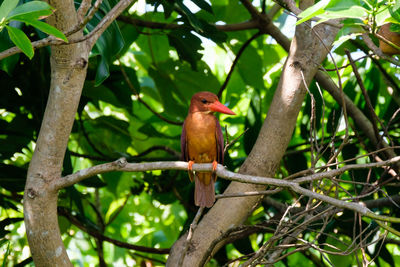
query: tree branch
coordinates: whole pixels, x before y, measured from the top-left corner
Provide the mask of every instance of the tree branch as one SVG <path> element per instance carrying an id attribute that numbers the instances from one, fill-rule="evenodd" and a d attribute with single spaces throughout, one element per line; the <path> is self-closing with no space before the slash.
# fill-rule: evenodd
<path id="1" fill-rule="evenodd" d="M 170 30 L 178 29 L 188 27 L 184 24 L 168 23 L 148 21 L 124 15 L 120 15 L 117 19 L 118 20 L 131 25 L 138 27 L 142 27 L 151 29 Z M 253 29 L 258 28 L 258 21 L 253 20 L 246 21 L 237 23 L 220 25 L 221 24 L 215 24 L 213 25 L 217 30 L 228 32 L 233 31 L 237 31 Z"/>
<path id="2" fill-rule="evenodd" d="M 239 182 L 288 188 L 302 195 L 323 201 L 332 205 L 340 208 L 352 210 L 365 216 L 384 221 L 400 222 L 400 219 L 377 215 L 372 212 L 363 203 L 348 202 L 323 195 L 299 186 L 304 183 L 325 178 L 331 178 L 350 170 L 373 168 L 385 166 L 389 166 L 400 161 L 400 156 L 388 160 L 365 164 L 358 164 L 348 165 L 341 168 L 321 173 L 317 173 L 290 181 L 281 179 L 247 175 L 232 172 L 228 170 L 223 166 L 219 164 L 216 171 L 218 176 L 225 179 Z M 123 158 L 116 161 L 95 166 L 81 170 L 75 173 L 62 178 L 53 180 L 51 187 L 54 191 L 69 186 L 95 175 L 112 171 L 124 171 L 135 172 L 157 170 L 187 170 L 189 163 L 180 161 L 174 162 L 129 163 Z M 193 171 L 212 171 L 212 163 L 208 164 L 193 164 Z"/>
<path id="3" fill-rule="evenodd" d="M 251 15 L 253 19 L 257 19 L 260 15 L 261 14 L 252 4 L 249 0 L 241 0 L 241 1 L 244 6 L 249 12 Z"/>
<path id="4" fill-rule="evenodd" d="M 205 208 L 203 207 L 199 207 L 195 217 L 190 225 L 190 226 L 186 239 L 184 250 L 183 250 L 178 263 L 178 266 L 182 266 L 183 261 L 188 250 L 191 244 L 192 239 L 193 235 L 193 232 L 196 228 L 203 212 Z"/>
<path id="5" fill-rule="evenodd" d="M 235 67 L 239 60 L 241 56 L 245 50 L 250 44 L 250 43 L 262 34 L 261 32 L 258 32 L 255 34 L 242 45 L 237 54 L 232 64 L 229 72 L 226 78 L 217 95 L 220 98 L 230 79 Z"/>
<path id="6" fill-rule="evenodd" d="M 135 0 L 120 0 L 103 18 L 97 26 L 90 33 L 83 37 L 83 41 L 84 40 L 88 39 L 89 47 L 93 47 L 97 40 L 101 35 L 108 27 L 125 9 L 132 4 Z M 77 42 L 81 41 L 82 40 L 78 39 Z"/>
<path id="7" fill-rule="evenodd" d="M 383 53 L 379 47 L 377 47 L 369 36 L 368 33 L 364 33 L 362 36 L 363 39 L 365 43 L 371 51 L 373 51 L 374 54 L 383 59 L 388 61 L 393 64 L 397 66 L 400 66 L 400 61 L 394 58 Z"/>
<path id="8" fill-rule="evenodd" d="M 93 46 L 97 40 L 106 29 L 134 0 L 121 0 L 113 7 L 93 30 L 93 31 L 86 35 L 73 38 L 69 39 L 68 44 L 71 44 L 88 40 L 89 47 Z M 66 43 L 61 40 L 57 39 L 53 36 L 49 36 L 45 38 L 31 43 L 34 50 L 50 45 L 61 45 Z M 95 5 L 88 15 L 84 20 L 77 24 L 71 29 L 64 32 L 67 37 L 83 28 L 90 19 L 94 16 L 96 9 L 101 1 L 97 1 Z M 0 52 L 0 60 L 12 55 L 23 52 L 16 46 Z M 87 7 L 82 7 L 85 9 Z"/>

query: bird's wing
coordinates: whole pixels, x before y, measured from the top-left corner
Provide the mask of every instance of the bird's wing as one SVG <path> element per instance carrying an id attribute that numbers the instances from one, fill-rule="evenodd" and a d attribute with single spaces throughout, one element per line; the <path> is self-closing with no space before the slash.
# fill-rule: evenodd
<path id="1" fill-rule="evenodd" d="M 186 119 L 183 124 L 183 127 L 181 137 L 181 160 L 185 161 L 189 161 L 189 157 L 187 147 L 187 138 L 185 125 L 186 123 Z"/>
<path id="2" fill-rule="evenodd" d="M 222 131 L 218 120 L 216 117 L 216 126 L 215 131 L 216 131 L 215 135 L 216 137 L 217 155 L 217 161 L 218 163 L 223 165 L 224 161 L 224 140 Z"/>

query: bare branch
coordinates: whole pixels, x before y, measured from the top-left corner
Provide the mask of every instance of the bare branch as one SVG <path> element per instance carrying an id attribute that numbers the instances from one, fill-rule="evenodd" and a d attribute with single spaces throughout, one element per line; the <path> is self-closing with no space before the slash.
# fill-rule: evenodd
<path id="1" fill-rule="evenodd" d="M 361 77 L 355 64 L 355 63 L 352 58 L 349 50 L 345 49 L 345 52 L 348 58 L 351 65 L 356 78 L 358 84 L 361 90 L 367 105 L 369 113 L 370 113 L 372 125 L 375 133 L 376 139 L 379 140 L 378 144 L 380 144 L 382 138 L 379 133 L 379 130 L 377 126 L 378 121 L 379 123 L 384 130 L 385 130 L 385 128 L 382 122 L 376 114 L 375 111 L 363 82 Z"/>
<path id="2" fill-rule="evenodd" d="M 149 28 L 150 29 L 170 30 L 182 28 L 188 27 L 184 24 L 168 23 L 148 21 L 124 15 L 120 15 L 117 19 L 125 23 L 133 25 L 133 26 Z M 219 30 L 228 32 L 233 31 L 238 31 L 258 28 L 258 21 L 253 20 L 246 21 L 237 23 L 220 25 L 216 24 L 212 25 Z"/>
<path id="3" fill-rule="evenodd" d="M 260 16 L 260 12 L 255 8 L 249 0 L 241 0 L 241 1 L 244 6 L 249 12 L 251 14 L 252 18 L 256 19 Z"/>
<path id="4" fill-rule="evenodd" d="M 400 222 L 400 219 L 375 214 L 366 207 L 365 204 L 354 202 L 348 202 L 325 195 L 320 194 L 300 186 L 300 184 L 324 178 L 333 177 L 343 173 L 349 170 L 380 167 L 391 165 L 400 161 L 400 156 L 388 160 L 374 163 L 348 165 L 341 168 L 300 178 L 290 181 L 274 178 L 246 175 L 228 171 L 224 166 L 218 165 L 216 172 L 219 177 L 238 182 L 265 185 L 288 188 L 302 195 L 325 202 L 340 208 L 352 210 L 361 214 L 361 215 L 380 220 L 394 222 Z M 85 179 L 95 175 L 112 171 L 123 171 L 136 172 L 156 170 L 168 170 L 172 169 L 179 170 L 187 170 L 189 163 L 180 161 L 174 162 L 129 163 L 123 158 L 116 161 L 95 166 L 81 170 L 73 174 L 58 179 L 54 179 L 51 184 L 51 188 L 55 191 L 74 184 Z M 212 163 L 208 164 L 193 164 L 193 171 L 212 171 Z"/>
<path id="5" fill-rule="evenodd" d="M 233 141 L 227 142 L 229 141 L 228 138 L 227 129 L 225 129 L 226 137 L 227 138 L 226 143 L 224 149 L 224 153 L 226 153 L 227 149 L 231 146 L 238 141 L 238 139 L 242 137 L 249 129 L 250 128 L 246 128 L 240 135 L 232 140 Z"/>
<path id="6" fill-rule="evenodd" d="M 31 43 L 34 50 L 43 47 L 50 45 L 57 45 L 64 43 L 64 41 L 59 40 L 52 36 L 49 36 L 45 38 Z M 18 53 L 21 53 L 22 51 L 21 49 L 16 46 L 11 48 L 10 48 L 1 52 L 0 53 L 0 60 Z"/>
<path id="7" fill-rule="evenodd" d="M 91 6 L 91 0 L 83 0 L 80 5 L 77 11 L 78 19 L 80 20 L 84 20 L 82 19 L 86 16 L 85 15 Z"/>

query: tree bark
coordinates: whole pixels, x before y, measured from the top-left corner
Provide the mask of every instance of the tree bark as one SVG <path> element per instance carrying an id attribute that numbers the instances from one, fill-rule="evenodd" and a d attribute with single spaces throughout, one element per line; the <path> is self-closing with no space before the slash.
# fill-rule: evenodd
<path id="1" fill-rule="evenodd" d="M 288 145 L 306 92 L 305 83 L 308 85 L 317 71 L 319 65 L 326 56 L 336 35 L 338 29 L 322 24 L 312 29 L 304 23 L 296 27 L 296 34 L 291 44 L 289 54 L 284 66 L 283 71 L 266 119 L 255 144 L 250 154 L 240 169 L 239 173 L 262 176 L 273 176 Z M 240 226 L 258 205 L 261 197 L 253 197 L 226 199 L 219 200 L 203 218 L 194 232 L 191 244 L 184 259 L 183 266 L 202 266 L 208 259 L 207 251 L 214 240 L 230 228 Z M 166 266 L 176 266 L 185 244 L 186 234 L 174 244 Z M 234 182 L 230 184 L 225 193 L 265 190 L 263 186 L 238 183 Z M 218 244 L 213 252 L 219 249 Z"/>
<path id="2" fill-rule="evenodd" d="M 69 45 L 55 46 L 51 48 L 51 81 L 49 97 L 36 146 L 28 171 L 24 197 L 24 211 L 26 231 L 33 259 L 36 266 L 73 266 L 70 262 L 61 238 L 58 224 L 57 209 L 57 190 L 49 190 L 48 186 L 51 181 L 60 177 L 66 148 L 81 94 L 85 78 L 89 51 L 84 42 Z M 73 1 L 49 1 L 49 4 L 55 8 L 56 12 L 49 18 L 48 22 L 62 31 L 68 30 L 78 23 Z M 78 32 L 73 36 L 80 36 L 83 32 Z"/>
<path id="3" fill-rule="evenodd" d="M 62 180 L 61 175 L 64 156 L 86 76 L 89 53 L 97 40 L 107 28 L 134 0 L 120 0 L 87 36 L 83 36 L 83 28 L 69 36 L 69 40 L 76 40 L 71 44 L 57 45 L 51 47 L 51 80 L 49 96 L 39 135 L 33 156 L 29 166 L 24 196 L 24 212 L 26 232 L 32 256 L 36 266 L 72 266 L 61 238 L 58 223 L 57 210 L 58 188 L 52 185 L 57 181 Z M 49 23 L 65 33 L 80 25 L 81 20 L 86 18 L 84 13 L 87 8 L 81 10 L 79 16 L 75 8 L 73 0 L 48 0 L 49 4 L 57 11 L 47 19 Z"/>

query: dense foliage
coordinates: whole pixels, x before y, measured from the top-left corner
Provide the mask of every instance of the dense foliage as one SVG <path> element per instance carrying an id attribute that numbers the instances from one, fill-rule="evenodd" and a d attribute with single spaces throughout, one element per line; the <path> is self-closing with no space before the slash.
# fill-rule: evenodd
<path id="1" fill-rule="evenodd" d="M 186 115 L 191 96 L 198 91 L 221 92 L 221 102 L 229 106 L 238 116 L 219 116 L 225 138 L 231 141 L 239 137 L 229 148 L 225 156 L 225 166 L 236 172 L 254 145 L 278 83 L 287 52 L 270 36 L 262 34 L 253 26 L 241 27 L 239 23 L 246 23 L 252 18 L 247 9 L 238 1 L 225 0 L 159 1 L 137 2 L 113 23 L 98 41 L 91 55 L 86 82 L 64 160 L 63 176 L 97 164 L 125 157 L 131 162 L 179 160 L 181 125 Z M 96 176 L 63 190 L 59 196 L 59 224 L 70 257 L 77 266 L 96 266 L 102 261 L 119 266 L 132 266 L 147 262 L 164 266 L 168 249 L 187 230 L 196 212 L 193 200 L 194 185 L 189 181 L 186 171 L 153 171 L 143 173 L 112 172 Z M 29 264 L 31 260 L 23 223 L 22 196 L 27 171 L 44 114 L 50 81 L 49 48 L 40 48 L 30 60 L 24 53 L 10 56 L 0 62 L 0 206 L 0 261 L 9 266 Z M 399 120 L 396 112 L 400 107 L 398 66 L 372 56 L 360 35 L 370 21 L 373 29 L 387 21 L 378 16 L 384 12 L 393 23 L 398 23 L 398 3 L 386 10 L 389 1 L 331 1 L 331 6 L 318 6 L 308 12 L 309 18 L 321 14 L 331 7 L 339 7 L 338 17 L 348 17 L 331 56 L 321 65 L 337 83 L 339 73 L 343 91 L 375 125 L 378 134 L 399 152 Z M 314 81 L 311 85 L 290 144 L 276 176 L 283 178 L 302 170 L 325 165 L 339 147 L 338 162 L 348 160 L 353 163 L 374 162 L 377 156 L 355 158 L 377 149 L 349 116 L 347 126 L 340 103 Z M 345 211 L 329 217 L 330 221 L 321 229 L 318 221 L 306 227 L 301 237 L 317 243 L 325 253 L 312 248 L 292 254 L 278 262 L 276 266 L 354 266 L 366 257 L 377 266 L 393 266 L 400 261 L 399 238 L 392 234 L 374 243 L 384 232 L 372 219 L 358 220 L 353 213 Z M 270 196 L 244 224 L 265 226 L 223 247 L 208 265 L 218 266 L 255 251 L 272 236 L 276 216 L 280 214 L 282 206 L 272 205 L 274 200 L 282 204 L 304 206 L 308 200 L 288 190 Z M 334 182 L 328 180 L 314 185 L 316 191 L 343 198 L 352 194 L 361 197 L 363 201 L 398 195 L 398 184 L 388 178 L 390 174 L 383 169 L 347 171 Z M 283 9 L 277 9 L 272 0 L 254 3 L 259 10 L 273 13 L 273 21 L 289 39 L 293 36 L 297 19 Z M 103 1 L 99 10 L 86 27 L 90 32 L 117 1 Z M 43 38 L 45 33 L 20 22 L 10 21 L 10 27 L 20 28 L 33 41 Z M 345 49 L 350 51 L 369 97 L 370 106 L 358 84 Z M 4 50 L 15 45 L 6 30 L 0 31 L 0 49 Z M 376 212 L 400 218 L 400 208 L 388 206 L 376 208 Z M 344 16 L 340 11 L 351 6 L 367 11 Z M 350 249 L 356 236 L 362 244 L 373 243 L 366 249 Z M 229 182 L 218 178 L 216 192 L 222 194 Z M 368 191 L 365 182 L 374 183 L 379 190 Z M 131 250 L 129 244 L 140 246 Z M 400 226 L 394 223 L 393 228 L 400 230 Z"/>

